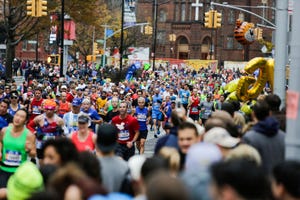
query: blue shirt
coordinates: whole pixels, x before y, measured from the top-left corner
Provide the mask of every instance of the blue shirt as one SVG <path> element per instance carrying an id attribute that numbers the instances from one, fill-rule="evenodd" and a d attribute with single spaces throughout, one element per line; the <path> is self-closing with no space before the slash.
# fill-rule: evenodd
<path id="1" fill-rule="evenodd" d="M 160 110 L 160 106 L 162 102 L 162 97 L 159 95 L 153 95 L 152 100 L 152 108 L 153 112 L 158 112 Z"/>
<path id="2" fill-rule="evenodd" d="M 89 108 L 88 111 L 84 111 L 84 110 L 81 111 L 87 114 L 88 114 L 92 121 L 93 120 L 100 120 L 101 118 L 100 116 L 95 109 Z M 92 122 L 90 127 L 93 131 L 95 134 L 96 128 L 96 127 L 95 123 Z"/>
<path id="3" fill-rule="evenodd" d="M 139 124 L 140 129 L 138 129 L 142 131 L 147 130 L 147 122 L 148 110 L 145 106 L 142 110 L 140 107 L 136 107 L 135 115 Z"/>
<path id="4" fill-rule="evenodd" d="M 188 104 L 188 100 L 190 95 L 190 92 L 187 90 L 181 89 L 179 92 L 179 96 L 182 104 Z"/>

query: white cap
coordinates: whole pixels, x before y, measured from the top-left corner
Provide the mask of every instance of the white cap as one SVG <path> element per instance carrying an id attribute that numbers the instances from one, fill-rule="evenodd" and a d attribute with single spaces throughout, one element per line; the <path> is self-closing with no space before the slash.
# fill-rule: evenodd
<path id="1" fill-rule="evenodd" d="M 66 85 L 62 85 L 61 88 L 62 89 L 67 89 L 67 86 Z"/>
<path id="2" fill-rule="evenodd" d="M 139 180 L 141 176 L 141 170 L 142 166 L 144 163 L 146 159 L 146 157 L 142 155 L 134 155 L 136 156 L 132 156 L 128 161 L 128 165 L 130 170 L 131 176 L 133 180 Z"/>
<path id="3" fill-rule="evenodd" d="M 240 139 L 239 138 L 235 138 L 230 135 L 226 129 L 220 127 L 216 127 L 211 129 L 204 134 L 204 139 L 203 137 L 204 142 L 213 143 L 225 148 L 232 148 L 236 146 L 237 146 L 238 143 L 240 143 Z"/>

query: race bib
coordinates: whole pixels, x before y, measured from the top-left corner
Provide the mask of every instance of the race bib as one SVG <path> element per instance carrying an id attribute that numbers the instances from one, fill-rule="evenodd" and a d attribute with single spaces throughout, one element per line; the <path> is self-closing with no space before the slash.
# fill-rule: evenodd
<path id="1" fill-rule="evenodd" d="M 37 140 L 36 143 L 36 149 L 42 149 L 43 144 L 42 141 Z"/>
<path id="2" fill-rule="evenodd" d="M 129 140 L 130 136 L 129 131 L 127 130 L 122 130 L 124 131 L 120 131 L 120 134 L 119 132 L 118 137 L 120 141 L 124 141 Z"/>
<path id="3" fill-rule="evenodd" d="M 41 114 L 40 110 L 39 110 L 38 106 L 33 106 L 32 113 L 33 114 Z"/>
<path id="4" fill-rule="evenodd" d="M 191 111 L 194 112 L 198 112 L 198 108 L 197 107 L 193 107 Z"/>
<path id="5" fill-rule="evenodd" d="M 5 155 L 5 159 L 4 163 L 5 165 L 14 166 L 19 166 L 21 163 L 22 159 L 21 152 L 10 150 L 6 150 Z"/>
<path id="6" fill-rule="evenodd" d="M 45 134 L 43 138 L 43 142 L 44 141 L 52 139 L 55 139 L 55 136 L 52 134 Z"/>
<path id="7" fill-rule="evenodd" d="M 147 116 L 144 114 L 138 114 L 137 116 L 137 120 L 141 122 L 145 122 L 147 120 Z"/>

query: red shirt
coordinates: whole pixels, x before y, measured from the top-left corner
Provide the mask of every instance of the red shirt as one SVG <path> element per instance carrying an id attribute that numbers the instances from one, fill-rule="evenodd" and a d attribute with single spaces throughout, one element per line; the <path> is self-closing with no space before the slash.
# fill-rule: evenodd
<path id="1" fill-rule="evenodd" d="M 70 102 L 71 104 L 74 98 L 75 98 L 73 94 L 69 92 L 70 93 L 67 93 L 66 97 L 66 101 Z"/>
<path id="2" fill-rule="evenodd" d="M 200 113 L 198 107 L 200 103 L 200 101 L 199 97 L 195 97 L 193 96 L 191 97 L 193 101 L 193 102 L 190 107 L 190 114 L 196 115 Z"/>
<path id="3" fill-rule="evenodd" d="M 78 137 L 78 131 L 77 131 L 72 134 L 72 138 L 71 139 L 72 141 L 75 145 L 78 151 L 93 151 L 95 149 L 95 145 L 93 141 L 93 134 L 95 134 L 91 131 L 90 131 L 88 136 L 85 141 L 80 141 Z"/>
<path id="4" fill-rule="evenodd" d="M 61 100 L 59 103 L 58 114 L 63 115 L 68 112 L 70 111 L 70 103 L 68 102 L 63 103 Z"/>
<path id="5" fill-rule="evenodd" d="M 140 130 L 139 129 L 139 125 L 137 119 L 130 115 L 127 115 L 125 119 L 121 119 L 119 115 L 117 116 L 115 116 L 112 120 L 112 124 L 114 124 L 119 130 L 120 131 L 118 135 L 118 143 L 122 144 L 126 144 L 127 142 L 132 141 L 135 135 L 136 131 Z"/>
<path id="6" fill-rule="evenodd" d="M 40 107 L 42 105 L 43 99 L 41 98 L 40 100 L 36 100 L 36 98 L 33 98 L 32 102 L 31 103 L 31 110 L 32 110 L 30 114 L 30 117 L 29 121 L 33 120 L 35 117 L 41 114 L 41 112 L 38 107 Z"/>

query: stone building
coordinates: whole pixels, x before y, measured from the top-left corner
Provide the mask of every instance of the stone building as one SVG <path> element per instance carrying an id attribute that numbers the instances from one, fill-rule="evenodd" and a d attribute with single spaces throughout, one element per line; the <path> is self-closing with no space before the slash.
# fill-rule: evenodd
<path id="1" fill-rule="evenodd" d="M 221 63 L 226 60 L 235 61 L 247 61 L 252 58 L 258 56 L 265 56 L 261 51 L 262 46 L 257 41 L 250 45 L 244 46 L 239 44 L 234 37 L 234 30 L 237 18 L 241 18 L 248 22 L 253 22 L 257 27 L 257 24 L 267 24 L 260 19 L 254 16 L 241 11 L 220 6 L 214 6 L 214 10 L 222 13 L 222 27 L 217 29 L 208 29 L 203 26 L 204 13 L 211 8 L 211 0 L 139 0 L 136 4 L 136 15 L 139 23 L 147 21 L 155 27 L 154 13 L 156 7 L 157 13 L 157 28 L 155 54 L 156 58 L 198 59 L 216 59 Z M 238 6 L 248 10 L 266 18 L 273 23 L 275 23 L 275 11 L 271 8 L 275 6 L 275 0 L 247 0 L 243 1 L 237 0 L 229 0 L 226 2 L 216 0 L 215 3 Z M 263 36 L 266 41 L 272 41 L 272 29 L 267 28 L 263 28 Z M 152 53 L 154 48 L 153 41 L 152 44 Z M 263 4 L 266 8 L 262 8 Z"/>

